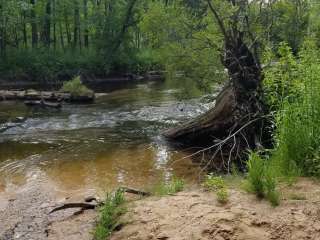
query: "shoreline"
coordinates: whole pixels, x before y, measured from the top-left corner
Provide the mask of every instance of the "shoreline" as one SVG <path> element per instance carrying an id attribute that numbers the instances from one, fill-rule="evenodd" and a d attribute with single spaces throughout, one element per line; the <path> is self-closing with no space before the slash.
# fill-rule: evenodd
<path id="1" fill-rule="evenodd" d="M 120 226 L 111 236 L 110 240 L 133 239 L 145 240 L 150 239 L 173 239 L 177 240 L 188 239 L 197 239 L 264 240 L 299 240 L 308 239 L 315 240 L 320 238 L 320 183 L 308 178 L 301 178 L 291 186 L 286 185 L 281 187 L 282 199 L 279 207 L 272 207 L 268 201 L 257 199 L 255 195 L 243 191 L 238 187 L 228 187 L 229 201 L 225 204 L 221 204 L 217 200 L 214 192 L 205 191 L 199 186 L 190 187 L 183 191 L 175 194 L 164 196 L 154 196 L 143 198 L 132 198 L 127 202 L 128 212 L 120 217 Z M 60 211 L 49 215 L 50 210 L 66 202 L 84 201 L 80 196 L 66 197 L 57 196 L 50 189 L 50 185 L 45 184 L 31 185 L 9 197 L 7 206 L 2 206 L 0 213 L 1 219 L 8 219 L 0 228 L 0 240 L 9 239 L 91 240 L 93 231 L 98 215 L 98 210 L 87 210 L 80 214 L 72 215 L 79 209 Z"/>

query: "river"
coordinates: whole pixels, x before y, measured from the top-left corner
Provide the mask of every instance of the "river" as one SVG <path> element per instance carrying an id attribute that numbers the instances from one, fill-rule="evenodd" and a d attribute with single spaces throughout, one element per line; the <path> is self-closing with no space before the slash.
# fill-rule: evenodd
<path id="1" fill-rule="evenodd" d="M 164 83 L 149 82 L 137 84 L 100 95 L 93 104 L 83 105 L 73 105 L 65 104 L 61 110 L 49 110 L 25 107 L 22 102 L 0 102 L 0 118 L 13 121 L 0 123 L 0 193 L 5 193 L 21 189 L 31 180 L 35 182 L 48 182 L 53 189 L 61 194 L 94 193 L 100 194 L 121 185 L 139 188 L 147 188 L 159 182 L 167 180 L 174 176 L 193 182 L 198 178 L 199 169 L 188 157 L 189 153 L 172 149 L 169 145 L 161 136 L 161 131 L 198 115 L 210 108 L 212 104 L 202 98 L 193 96 L 180 100 L 179 90 L 168 86 Z"/>

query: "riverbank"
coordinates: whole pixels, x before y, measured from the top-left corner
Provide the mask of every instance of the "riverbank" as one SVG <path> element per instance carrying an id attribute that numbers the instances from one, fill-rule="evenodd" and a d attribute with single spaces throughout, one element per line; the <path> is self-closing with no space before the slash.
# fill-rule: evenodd
<path id="1" fill-rule="evenodd" d="M 134 239 L 144 240 L 151 239 L 173 239 L 177 240 L 188 239 L 214 239 L 221 240 L 225 239 L 234 240 L 269 240 L 273 239 L 282 240 L 287 240 L 320 239 L 320 184 L 309 179 L 301 179 L 292 186 L 285 186 L 281 189 L 282 195 L 282 200 L 280 206 L 274 208 L 267 201 L 259 200 L 253 195 L 247 193 L 237 188 L 228 189 L 230 195 L 228 203 L 223 205 L 217 201 L 214 193 L 195 189 L 160 198 L 152 197 L 132 203 L 129 211 L 126 215 L 122 217 L 122 221 L 127 223 L 120 231 L 113 234 L 111 240 Z"/>
<path id="2" fill-rule="evenodd" d="M 156 81 L 164 81 L 166 72 L 164 71 L 148 71 L 142 74 L 128 73 L 114 73 L 103 76 L 96 75 L 90 74 L 80 74 L 82 82 L 88 87 L 96 92 L 107 91 L 105 90 L 111 91 L 125 86 L 139 83 L 143 82 Z M 29 76 L 24 76 L 8 78 L 0 78 L 0 90 L 23 90 L 27 89 L 46 90 L 56 90 L 60 89 L 65 81 L 72 79 L 75 75 L 68 75 L 58 78 L 49 80 L 43 79 L 42 81 L 38 80 L 36 81 Z"/>
<path id="3" fill-rule="evenodd" d="M 41 181 L 41 176 L 34 176 L 34 178 L 26 183 L 22 188 L 19 188 L 6 194 L 0 193 L 0 217 L 1 221 L 0 228 L 0 240 L 6 240 L 19 239 L 24 240 L 29 239 L 38 240 L 42 240 L 46 239 L 55 240 L 65 239 L 70 240 L 88 240 L 92 239 L 91 232 L 95 224 L 95 219 L 97 215 L 96 211 L 90 210 L 86 211 L 85 214 L 75 215 L 73 214 L 80 209 L 61 211 L 51 214 L 49 213 L 52 209 L 68 201 L 83 201 L 82 194 L 74 195 L 62 194 L 55 190 L 55 185 L 47 181 Z"/>
<path id="4" fill-rule="evenodd" d="M 274 239 L 281 240 L 297 240 L 310 239 L 315 240 L 320 238 L 320 183 L 309 179 L 300 179 L 291 186 L 283 186 L 281 190 L 282 194 L 282 200 L 280 206 L 274 208 L 267 201 L 259 200 L 253 195 L 247 193 L 236 187 L 228 189 L 229 195 L 229 200 L 227 204 L 220 204 L 216 199 L 215 193 L 202 190 L 198 187 L 190 188 L 182 192 L 168 196 L 147 198 L 129 201 L 127 206 L 128 212 L 120 218 L 123 227 L 112 235 L 111 240 L 136 239 L 173 239 L 177 240 L 190 239 L 270 240 Z M 88 210 L 81 214 L 74 215 L 79 209 L 60 211 L 53 214 L 48 214 L 53 208 L 67 202 L 83 201 L 82 196 L 61 197 L 51 190 L 52 186 L 48 183 L 36 185 L 31 183 L 23 190 L 1 199 L 0 214 L 0 219 L 6 219 L 0 226 L 0 240 L 14 239 L 87 240 L 92 240 L 92 232 L 97 219 L 97 211 Z"/>

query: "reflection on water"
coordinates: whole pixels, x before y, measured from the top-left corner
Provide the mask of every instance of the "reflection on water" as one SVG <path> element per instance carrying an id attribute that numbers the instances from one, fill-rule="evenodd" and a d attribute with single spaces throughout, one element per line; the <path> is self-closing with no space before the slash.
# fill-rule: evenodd
<path id="1" fill-rule="evenodd" d="M 64 105 L 61 111 L 55 111 L 24 107 L 22 103 L 0 103 L 0 112 L 5 112 L 10 123 L 0 123 L 0 153 L 0 191 L 9 191 L 16 187 L 22 186 L 32 178 L 39 178 L 39 181 L 49 181 L 53 183 L 57 191 L 65 192 L 76 191 L 105 191 L 120 185 L 125 185 L 135 187 L 144 187 L 169 178 L 173 175 L 186 178 L 191 181 L 197 177 L 195 167 L 189 159 L 177 161 L 186 156 L 186 153 L 172 150 L 160 136 L 161 130 L 199 114 L 209 108 L 211 104 L 200 103 L 199 99 L 193 98 L 180 102 L 176 98 L 176 89 L 167 89 L 163 84 L 140 84 L 133 88 L 120 90 L 106 94 L 98 98 L 96 103 L 88 105 Z M 14 117 L 23 117 L 18 121 L 14 122 Z M 10 115 L 10 108 L 15 114 Z"/>

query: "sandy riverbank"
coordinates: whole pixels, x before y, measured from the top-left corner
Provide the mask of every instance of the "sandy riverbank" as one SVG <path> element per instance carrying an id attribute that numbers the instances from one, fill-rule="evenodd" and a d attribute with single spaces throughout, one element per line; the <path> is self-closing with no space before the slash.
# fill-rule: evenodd
<path id="1" fill-rule="evenodd" d="M 257 200 L 255 196 L 244 192 L 238 188 L 229 189 L 230 198 L 226 205 L 221 205 L 217 201 L 214 193 L 196 189 L 187 190 L 171 196 L 159 197 L 151 197 L 132 201 L 128 203 L 128 211 L 120 220 L 125 223 L 123 227 L 112 235 L 111 240 L 120 240 L 129 239 L 136 240 L 159 239 L 189 240 L 196 239 L 237 240 L 302 240 L 307 239 L 316 240 L 320 239 L 320 184 L 309 179 L 301 179 L 292 186 L 283 186 L 282 191 L 282 200 L 279 207 L 274 208 L 265 200 Z M 62 198 L 49 189 L 49 185 L 43 183 L 38 185 L 30 183 L 30 187 L 26 186 L 21 190 L 0 199 L 0 240 L 7 240 L 11 239 L 56 240 L 60 239 L 69 240 L 91 240 L 93 230 L 97 216 L 97 212 L 92 210 L 86 211 L 82 214 L 74 216 L 73 214 L 78 209 L 62 211 L 49 215 L 50 210 L 62 203 L 69 202 L 82 201 L 81 197 Z"/>

